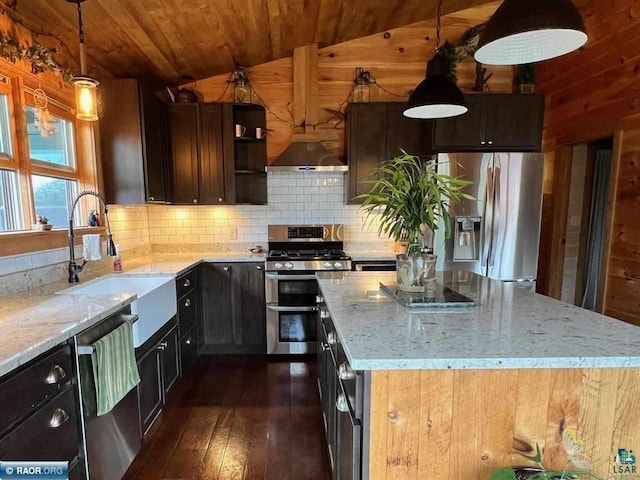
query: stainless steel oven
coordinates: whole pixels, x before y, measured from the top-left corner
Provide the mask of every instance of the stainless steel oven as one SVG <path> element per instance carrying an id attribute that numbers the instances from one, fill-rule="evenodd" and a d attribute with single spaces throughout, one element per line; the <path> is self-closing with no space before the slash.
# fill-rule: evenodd
<path id="1" fill-rule="evenodd" d="M 281 273 L 277 272 L 268 272 L 266 276 L 267 320 L 267 335 L 268 353 L 275 354 L 298 354 L 315 353 L 317 338 L 317 316 L 316 297 L 318 293 L 318 288 L 314 273 L 300 272 Z"/>
<path id="2" fill-rule="evenodd" d="M 266 270 L 267 354 L 316 354 L 318 316 L 316 299 L 319 292 L 314 272 L 328 270 L 351 270 L 351 260 L 343 252 L 342 225 L 310 225 L 284 226 L 269 226 L 269 255 L 266 262 Z"/>

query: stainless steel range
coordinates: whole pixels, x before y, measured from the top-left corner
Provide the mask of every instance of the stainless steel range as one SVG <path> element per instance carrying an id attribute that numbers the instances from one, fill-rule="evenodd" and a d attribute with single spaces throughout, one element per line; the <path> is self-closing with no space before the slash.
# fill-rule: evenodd
<path id="1" fill-rule="evenodd" d="M 315 276 L 316 271 L 351 271 L 351 258 L 345 255 L 343 248 L 343 225 L 268 225 L 269 252 L 266 262 L 267 341 L 267 354 L 311 354 L 316 352 L 318 314 L 317 313 L 316 298 L 319 292 Z"/>

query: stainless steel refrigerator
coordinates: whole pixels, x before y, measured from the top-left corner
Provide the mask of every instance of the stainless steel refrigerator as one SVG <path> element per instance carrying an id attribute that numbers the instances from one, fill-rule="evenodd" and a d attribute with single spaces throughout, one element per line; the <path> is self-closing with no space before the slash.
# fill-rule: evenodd
<path id="1" fill-rule="evenodd" d="M 457 153 L 438 155 L 439 172 L 467 179 L 474 182 L 466 191 L 477 200 L 466 200 L 449 208 L 452 221 L 452 236 L 445 240 L 442 227 L 437 231 L 434 246 L 439 257 L 439 269 L 471 271 L 484 276 L 504 281 L 535 281 L 537 273 L 542 204 L 544 155 L 537 153 Z"/>

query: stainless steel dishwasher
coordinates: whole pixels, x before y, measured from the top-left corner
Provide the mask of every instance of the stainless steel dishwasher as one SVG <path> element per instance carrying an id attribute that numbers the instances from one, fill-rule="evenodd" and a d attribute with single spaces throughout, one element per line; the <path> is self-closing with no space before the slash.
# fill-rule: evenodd
<path id="1" fill-rule="evenodd" d="M 122 310 L 83 332 L 75 337 L 75 347 L 78 366 L 79 384 L 83 417 L 85 450 L 86 454 L 88 477 L 92 480 L 120 480 L 141 448 L 141 437 L 137 389 L 133 388 L 109 413 L 98 417 L 95 411 L 95 402 L 85 402 L 85 394 L 90 398 L 95 395 L 95 384 L 93 379 L 92 354 L 92 344 L 127 321 L 133 322 L 137 321 L 137 316 L 130 315 L 130 306 Z"/>
<path id="2" fill-rule="evenodd" d="M 396 271 L 396 261 L 394 260 L 368 261 L 362 260 L 352 260 L 352 270 L 365 272 L 372 271 Z"/>

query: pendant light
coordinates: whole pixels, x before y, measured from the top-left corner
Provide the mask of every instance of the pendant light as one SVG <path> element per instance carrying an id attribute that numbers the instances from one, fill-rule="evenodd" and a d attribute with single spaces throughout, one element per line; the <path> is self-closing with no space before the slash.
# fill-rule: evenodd
<path id="1" fill-rule="evenodd" d="M 89 77 L 86 73 L 86 54 L 84 40 L 84 35 L 81 4 L 86 0 L 67 0 L 67 2 L 77 4 L 78 17 L 80 60 L 80 75 L 73 77 L 72 82 L 75 86 L 76 100 L 76 119 L 87 121 L 98 121 L 97 108 L 97 100 L 96 89 L 99 83 L 96 79 Z"/>
<path id="2" fill-rule="evenodd" d="M 533 63 L 565 55 L 583 46 L 588 40 L 584 23 L 580 13 L 570 0 L 505 0 L 489 21 L 480 37 L 478 49 L 475 54 L 476 61 L 484 64 L 495 65 L 516 65 Z"/>
<path id="3" fill-rule="evenodd" d="M 442 0 L 439 0 L 438 7 L 436 34 L 436 52 L 433 58 L 428 62 L 427 67 L 426 77 L 417 87 L 409 99 L 404 113 L 405 117 L 420 119 L 431 119 L 455 117 L 466 113 L 468 109 L 463 94 L 454 81 L 450 79 L 448 75 L 450 68 L 448 60 L 439 52 L 440 42 Z"/>

